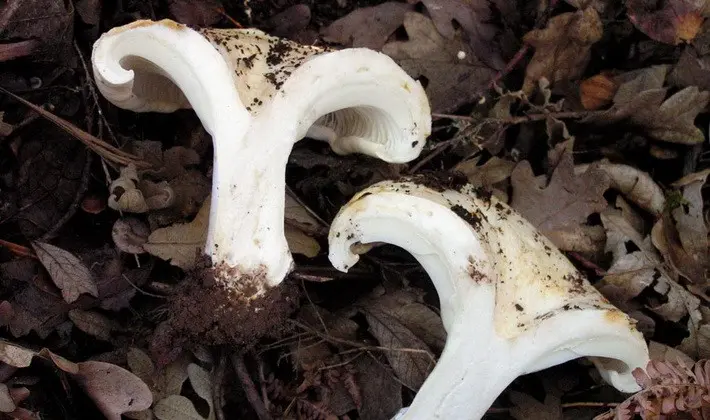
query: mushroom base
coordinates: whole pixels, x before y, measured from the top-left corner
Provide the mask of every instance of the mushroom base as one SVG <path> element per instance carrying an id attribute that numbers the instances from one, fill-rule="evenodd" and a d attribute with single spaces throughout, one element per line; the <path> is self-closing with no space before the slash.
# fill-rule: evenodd
<path id="1" fill-rule="evenodd" d="M 288 329 L 284 321 L 298 308 L 299 290 L 297 286 L 287 280 L 275 287 L 268 288 L 254 297 L 254 276 L 246 276 L 251 286 L 247 288 L 235 288 L 240 282 L 241 278 L 233 278 L 227 283 L 214 268 L 203 268 L 191 272 L 181 284 L 176 294 L 171 296 L 169 306 L 169 318 L 157 328 L 152 339 L 151 351 L 160 364 L 169 362 L 180 354 L 181 350 L 196 345 L 228 345 L 246 347 L 253 345 L 262 337 L 280 335 Z"/>

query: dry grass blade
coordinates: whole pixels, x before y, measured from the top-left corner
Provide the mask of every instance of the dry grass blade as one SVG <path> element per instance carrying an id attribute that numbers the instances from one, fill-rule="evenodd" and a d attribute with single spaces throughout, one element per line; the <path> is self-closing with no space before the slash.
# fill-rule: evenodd
<path id="1" fill-rule="evenodd" d="M 123 151 L 115 147 L 79 128 L 67 121 L 22 98 L 5 89 L 0 86 L 0 91 L 32 109 L 46 119 L 61 128 L 91 149 L 103 158 L 111 162 L 125 166 L 132 163 L 138 168 L 149 168 L 151 165 L 132 154 Z"/>

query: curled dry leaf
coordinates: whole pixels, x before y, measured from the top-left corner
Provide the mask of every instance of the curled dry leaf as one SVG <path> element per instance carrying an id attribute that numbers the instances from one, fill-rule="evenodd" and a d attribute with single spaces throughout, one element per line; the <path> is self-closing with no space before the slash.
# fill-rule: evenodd
<path id="1" fill-rule="evenodd" d="M 359 410 L 360 417 L 364 419 L 389 419 L 393 417 L 402 406 L 402 387 L 391 371 L 387 369 L 385 364 L 371 357 L 366 356 L 357 358 L 353 363 L 356 373 L 356 377 L 360 379 L 362 398 L 362 405 Z"/>
<path id="2" fill-rule="evenodd" d="M 583 108 L 589 110 L 597 110 L 605 107 L 611 104 L 614 96 L 619 85 L 607 74 L 601 73 L 584 80 L 580 84 L 580 98 Z"/>
<path id="3" fill-rule="evenodd" d="M 127 370 L 113 364 L 95 361 L 79 362 L 79 371 L 74 377 L 108 420 L 121 420 L 121 413 L 144 410 L 149 408 L 153 401 L 151 392 L 147 385 L 139 378 Z"/>
<path id="4" fill-rule="evenodd" d="M 78 258 L 69 252 L 53 245 L 35 241 L 32 245 L 40 261 L 47 270 L 52 280 L 61 291 L 63 297 L 67 303 L 71 303 L 77 300 L 82 293 L 86 293 L 96 297 L 98 296 L 98 290 L 89 270 Z"/>
<path id="5" fill-rule="evenodd" d="M 574 12 L 565 13 L 552 17 L 544 29 L 536 29 L 526 34 L 523 39 L 527 43 L 535 48 L 535 53 L 527 67 L 523 89 L 525 93 L 530 94 L 534 91 L 539 79 L 546 77 L 553 85 L 558 82 L 577 79 L 582 75 L 590 58 L 592 45 L 601 39 L 603 28 L 597 11 L 593 7 L 588 8 Z"/>
<path id="6" fill-rule="evenodd" d="M 708 228 L 705 218 L 705 211 L 702 190 L 706 183 L 710 170 L 700 172 L 688 175 L 677 181 L 672 186 L 682 191 L 684 202 L 670 211 L 675 221 L 680 241 L 685 251 L 689 253 L 697 264 L 705 268 L 710 268 L 710 263 L 708 233 Z"/>
<path id="7" fill-rule="evenodd" d="M 615 290 L 614 296 L 608 296 L 616 305 L 624 307 L 627 301 L 637 297 L 645 290 L 651 290 L 660 295 L 665 303 L 647 302 L 646 307 L 667 320 L 677 322 L 690 313 L 696 311 L 700 303 L 699 299 L 690 293 L 668 275 L 665 271 L 660 257 L 651 244 L 650 238 L 644 239 L 617 211 L 606 211 L 600 214 L 602 222 L 607 232 L 607 242 L 605 251 L 612 253 L 613 262 L 599 286 L 603 294 L 608 286 L 613 286 Z M 628 243 L 632 244 L 638 249 L 629 253 Z"/>
<path id="8" fill-rule="evenodd" d="M 138 213 L 146 213 L 149 209 L 142 192 L 138 188 L 139 177 L 135 165 L 131 164 L 121 169 L 119 177 L 114 180 L 109 187 L 109 193 L 108 204 L 110 208 L 123 212 Z"/>
<path id="9" fill-rule="evenodd" d="M 148 239 L 150 232 L 148 226 L 138 219 L 129 217 L 116 220 L 112 229 L 112 238 L 118 249 L 124 252 L 135 254 L 140 254 L 145 252 L 143 245 Z"/>
<path id="10" fill-rule="evenodd" d="M 212 379 L 211 373 L 197 364 L 192 363 L 187 366 L 187 371 L 191 386 L 197 395 L 207 403 L 209 407 L 208 419 L 213 419 L 215 415 L 214 413 L 213 398 L 212 390 L 214 386 Z"/>
<path id="11" fill-rule="evenodd" d="M 649 174 L 629 165 L 611 163 L 605 160 L 589 164 L 579 165 L 575 166 L 575 174 L 581 175 L 591 168 L 594 168 L 603 172 L 609 177 L 610 187 L 622 193 L 628 199 L 643 209 L 654 215 L 658 215 L 665 209 L 665 196 L 663 191 Z"/>

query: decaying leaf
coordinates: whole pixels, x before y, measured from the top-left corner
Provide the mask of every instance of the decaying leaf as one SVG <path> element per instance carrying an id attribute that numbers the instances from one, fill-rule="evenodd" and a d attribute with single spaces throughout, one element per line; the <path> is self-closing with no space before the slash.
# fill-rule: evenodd
<path id="1" fill-rule="evenodd" d="M 425 76 L 429 83 L 426 90 L 434 112 L 445 112 L 472 101 L 474 97 L 495 73 L 494 69 L 484 64 L 458 35 L 450 39 L 443 38 L 430 19 L 418 13 L 408 12 L 403 23 L 409 37 L 409 41 L 394 41 L 385 45 L 381 50 L 393 58 L 414 78 Z"/>
<path id="2" fill-rule="evenodd" d="M 223 9 L 221 3 L 217 0 L 168 0 L 169 8 L 170 12 L 175 18 L 179 22 L 187 25 L 203 27 L 213 25 L 219 22 L 223 16 L 220 12 Z"/>
<path id="3" fill-rule="evenodd" d="M 114 322 L 105 316 L 95 311 L 85 311 L 78 309 L 72 309 L 68 315 L 75 326 L 84 332 L 104 341 L 111 341 L 111 332 L 116 326 Z"/>
<path id="4" fill-rule="evenodd" d="M 707 105 L 710 99 L 710 92 L 702 91 L 694 86 L 687 87 L 675 93 L 666 99 L 667 90 L 663 86 L 669 67 L 659 65 L 633 71 L 617 76 L 620 85 L 614 97 L 614 105 L 607 111 L 584 118 L 580 121 L 602 125 L 606 125 L 626 121 L 641 128 L 651 137 L 657 140 L 690 145 L 700 143 L 705 139 L 703 132 L 693 124 L 697 116 Z"/>
<path id="5" fill-rule="evenodd" d="M 603 160 L 590 165 L 579 165 L 575 166 L 575 174 L 581 175 L 592 167 L 603 172 L 609 177 L 610 187 L 622 193 L 628 199 L 643 209 L 647 210 L 654 215 L 660 214 L 665 209 L 665 196 L 662 190 L 649 174 L 629 165 L 617 164 Z"/>
<path id="6" fill-rule="evenodd" d="M 527 94 L 531 94 L 537 85 L 539 79 L 546 77 L 553 85 L 558 82 L 578 79 L 584 71 L 590 58 L 592 45 L 602 38 L 602 23 L 596 10 L 592 6 L 588 8 L 574 12 L 565 13 L 555 16 L 550 19 L 546 28 L 533 30 L 524 36 L 524 41 L 535 48 L 535 53 L 526 70 L 526 75 L 522 90 Z"/>
<path id="7" fill-rule="evenodd" d="M 405 289 L 383 294 L 377 297 L 365 300 L 362 304 L 367 307 L 375 308 L 397 319 L 402 325 L 408 329 L 431 348 L 438 350 L 442 350 L 445 344 L 447 335 L 442 322 L 440 315 L 427 306 L 421 303 L 422 298 L 421 294 L 414 290 L 403 290 Z"/>
<path id="8" fill-rule="evenodd" d="M 52 280 L 61 291 L 63 297 L 67 303 L 71 303 L 77 300 L 82 293 L 86 293 L 96 297 L 98 296 L 98 290 L 96 285 L 88 268 L 75 256 L 69 252 L 53 245 L 41 242 L 33 242 L 33 247 L 40 261 L 47 270 Z"/>
<path id="9" fill-rule="evenodd" d="M 609 205 L 603 195 L 608 187 L 609 181 L 605 173 L 598 170 L 591 169 L 582 176 L 574 175 L 571 147 L 565 147 L 562 157 L 553 172 L 547 185 L 541 185 L 534 175 L 530 164 L 526 161 L 520 162 L 513 171 L 511 177 L 513 191 L 511 205 L 558 246 L 564 245 L 565 231 L 573 231 L 579 227 L 585 225 L 590 214 L 604 210 Z"/>
<path id="10" fill-rule="evenodd" d="M 72 42 L 74 8 L 72 2 L 67 2 L 47 0 L 29 0 L 19 2 L 19 5 L 15 5 L 11 2 L 4 2 L 0 8 L 0 15 L 2 15 L 4 25 L 1 40 L 32 39 L 37 39 L 41 41 L 42 49 L 42 56 L 34 59 L 59 59 L 68 60 L 71 56 L 71 40 Z"/>
<path id="11" fill-rule="evenodd" d="M 187 368 L 188 376 L 192 387 L 196 394 L 208 404 L 209 408 L 208 420 L 212 420 L 215 416 L 214 411 L 212 390 L 214 386 L 211 373 L 197 364 L 191 363 Z"/>
<path id="12" fill-rule="evenodd" d="M 705 0 L 664 0 L 660 1 L 648 0 L 628 0 L 626 3 L 627 11 L 630 21 L 641 31 L 654 40 L 673 45 L 693 40 L 699 32 L 705 18 L 701 14 Z"/>
<path id="13" fill-rule="evenodd" d="M 332 23 L 320 32 L 326 41 L 338 43 L 350 47 L 364 47 L 379 50 L 384 46 L 388 39 L 403 22 L 405 17 L 405 13 L 413 9 L 411 5 L 395 2 L 387 2 L 375 6 L 359 8 Z"/>
<path id="14" fill-rule="evenodd" d="M 94 361 L 79 362 L 79 371 L 74 377 L 108 420 L 120 420 L 123 413 L 128 412 L 144 410 L 150 407 L 153 401 L 151 392 L 147 385 L 139 378 L 127 370 L 112 364 Z"/>
<path id="15" fill-rule="evenodd" d="M 374 308 L 360 309 L 367 319 L 370 331 L 382 347 L 390 349 L 385 354 L 390 364 L 403 384 L 413 390 L 418 390 L 435 364 L 431 352 L 424 342 L 415 336 L 410 330 L 405 327 L 394 317 Z"/>
<path id="16" fill-rule="evenodd" d="M 178 395 L 171 395 L 157 402 L 153 410 L 154 415 L 160 420 L 206 420 L 197 411 L 191 401 L 186 397 Z"/>
<path id="17" fill-rule="evenodd" d="M 170 261 L 170 263 L 183 269 L 188 270 L 194 266 L 205 244 L 209 219 L 210 200 L 206 200 L 198 213 L 192 221 L 188 223 L 177 223 L 171 226 L 155 230 L 151 233 L 143 247 L 147 252 L 160 258 Z"/>
<path id="18" fill-rule="evenodd" d="M 663 268 L 661 259 L 651 243 L 650 238 L 645 238 L 638 232 L 619 214 L 613 211 L 607 211 L 600 214 L 603 225 L 607 231 L 606 251 L 612 253 L 613 259 L 612 264 L 599 287 L 603 294 L 606 286 L 614 286 L 615 290 L 614 296 L 608 296 L 617 305 L 624 306 L 625 302 L 637 297 L 646 290 L 651 290 L 663 298 L 663 302 L 650 300 L 645 303 L 647 308 L 666 319 L 671 321 L 678 322 L 685 316 L 697 310 L 700 303 L 699 299 L 693 295 L 669 276 Z M 629 248 L 632 243 L 635 250 Z"/>
<path id="19" fill-rule="evenodd" d="M 364 419 L 389 419 L 393 417 L 402 406 L 402 386 L 395 377 L 393 372 L 389 370 L 384 362 L 381 362 L 371 357 L 360 357 L 353 362 L 357 377 L 361 385 L 362 399 L 362 405 L 359 411 L 360 417 Z"/>
<path id="20" fill-rule="evenodd" d="M 463 173 L 471 184 L 476 187 L 482 187 L 489 191 L 493 191 L 494 195 L 506 203 L 508 199 L 505 189 L 499 189 L 495 188 L 496 185 L 504 182 L 510 177 L 516 164 L 512 160 L 503 159 L 493 156 L 480 166 L 480 157 L 464 161 L 457 165 L 454 170 Z"/>
<path id="21" fill-rule="evenodd" d="M 488 66 L 494 69 L 499 70 L 503 68 L 505 63 L 497 46 L 496 38 L 501 32 L 497 25 L 491 23 L 494 19 L 494 14 L 498 13 L 510 15 L 515 14 L 515 8 L 506 8 L 506 2 L 459 0 L 421 0 L 439 33 L 445 38 L 450 40 L 457 37 L 457 28 L 460 27 L 464 34 L 473 53 Z M 409 0 L 409 3 L 417 3 L 419 0 Z M 493 10 L 500 6 L 506 10 Z"/>
<path id="22" fill-rule="evenodd" d="M 0 361 L 14 367 L 21 368 L 28 367 L 31 363 L 33 358 L 37 353 L 33 351 L 17 345 L 4 341 L 0 341 Z"/>
<path id="23" fill-rule="evenodd" d="M 116 220 L 112 229 L 112 238 L 118 249 L 124 252 L 135 254 L 145 253 L 142 245 L 146 242 L 150 233 L 149 228 L 141 221 L 135 218 L 124 218 Z"/>
<path id="24" fill-rule="evenodd" d="M 681 190 L 685 201 L 670 211 L 676 223 L 676 227 L 680 241 L 685 251 L 695 260 L 696 264 L 706 269 L 710 267 L 710 259 L 708 235 L 708 228 L 705 218 L 704 200 L 702 194 L 702 188 L 706 184 L 710 169 L 697 173 L 691 174 L 675 182 L 672 186 Z"/>

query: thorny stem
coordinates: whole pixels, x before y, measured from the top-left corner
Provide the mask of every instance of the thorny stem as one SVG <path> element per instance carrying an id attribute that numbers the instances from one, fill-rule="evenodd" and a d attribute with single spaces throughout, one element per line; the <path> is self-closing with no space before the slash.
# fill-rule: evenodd
<path id="1" fill-rule="evenodd" d="M 231 357 L 232 364 L 245 392 L 247 399 L 251 405 L 260 420 L 271 420 L 273 419 L 267 410 L 256 389 L 255 385 L 250 376 L 244 361 L 244 353 L 233 353 Z"/>

